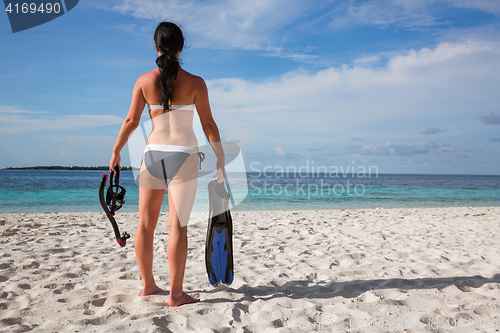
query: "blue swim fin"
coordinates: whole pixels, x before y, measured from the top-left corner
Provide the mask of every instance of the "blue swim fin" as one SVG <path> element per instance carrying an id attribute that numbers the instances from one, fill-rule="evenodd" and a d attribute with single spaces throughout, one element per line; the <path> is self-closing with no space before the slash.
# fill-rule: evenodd
<path id="1" fill-rule="evenodd" d="M 222 284 L 230 285 L 234 278 L 233 252 L 232 241 L 233 228 L 231 215 L 229 209 L 229 195 L 225 188 L 224 183 L 219 183 L 215 180 L 210 182 L 208 186 L 209 192 L 209 217 L 205 253 L 206 266 L 209 282 L 215 286 Z"/>

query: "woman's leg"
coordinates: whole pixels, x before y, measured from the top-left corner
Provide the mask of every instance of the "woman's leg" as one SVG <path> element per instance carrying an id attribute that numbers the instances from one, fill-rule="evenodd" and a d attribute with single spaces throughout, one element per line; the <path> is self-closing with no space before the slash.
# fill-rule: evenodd
<path id="1" fill-rule="evenodd" d="M 169 209 L 168 224 L 169 236 L 167 248 L 167 254 L 169 262 L 170 285 L 170 289 L 171 294 L 182 294 L 183 290 L 182 286 L 187 256 L 187 227 L 181 227 L 172 197 L 171 191 L 169 186 L 168 191 Z"/>
<path id="2" fill-rule="evenodd" d="M 169 185 L 168 191 L 169 209 L 168 225 L 169 235 L 167 250 L 167 255 L 169 263 L 170 285 L 170 289 L 169 306 L 178 306 L 184 304 L 197 302 L 200 300 L 191 297 L 183 292 L 183 281 L 186 263 L 188 246 L 187 233 L 187 226 L 181 227 Z"/>
<path id="3" fill-rule="evenodd" d="M 187 227 L 196 194 L 197 180 L 198 154 L 192 154 L 183 164 L 173 179 L 169 182 L 168 187 L 169 215 L 168 219 L 169 237 L 167 249 L 167 254 L 169 262 L 170 276 L 170 296 L 169 305 L 174 306 L 199 301 L 184 293 L 183 290 L 183 281 L 186 263 L 188 245 L 187 234 Z"/>
<path id="4" fill-rule="evenodd" d="M 156 284 L 153 275 L 153 248 L 154 234 L 165 193 L 165 189 L 150 189 L 139 187 L 139 221 L 135 236 L 135 242 L 134 244 L 136 256 L 143 282 L 143 289 L 139 295 L 144 296 L 153 294 L 162 291 Z"/>

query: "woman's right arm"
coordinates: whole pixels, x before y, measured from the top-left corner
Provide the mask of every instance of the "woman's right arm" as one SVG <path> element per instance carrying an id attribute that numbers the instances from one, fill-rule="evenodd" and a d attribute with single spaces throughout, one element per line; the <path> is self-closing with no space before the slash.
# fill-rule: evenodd
<path id="1" fill-rule="evenodd" d="M 132 99 L 131 105 L 128 113 L 122 125 L 115 144 L 113 149 L 112 156 L 110 160 L 109 165 L 110 171 L 114 173 L 114 168 L 115 164 L 120 167 L 121 158 L 120 153 L 132 132 L 136 129 L 139 124 L 141 115 L 143 111 L 146 102 L 144 98 L 142 86 L 143 81 L 142 76 L 137 80 L 133 90 Z"/>

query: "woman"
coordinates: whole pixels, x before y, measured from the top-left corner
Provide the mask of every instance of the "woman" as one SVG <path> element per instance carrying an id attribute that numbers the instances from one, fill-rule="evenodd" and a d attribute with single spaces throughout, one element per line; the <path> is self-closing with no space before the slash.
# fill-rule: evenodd
<path id="1" fill-rule="evenodd" d="M 175 306 L 200 301 L 183 292 L 183 281 L 187 255 L 187 224 L 194 201 L 196 190 L 199 160 L 196 140 L 192 127 L 195 106 L 204 131 L 217 157 L 217 176 L 220 183 L 224 180 L 224 154 L 221 146 L 218 128 L 212 117 L 206 84 L 203 79 L 187 72 L 180 67 L 178 59 L 184 44 L 182 32 L 178 26 L 169 22 L 161 22 L 155 31 L 154 42 L 158 56 L 156 63 L 158 68 L 140 76 L 134 86 L 130 110 L 121 127 L 110 162 L 110 169 L 113 173 L 115 164 L 120 165 L 120 152 L 131 134 L 138 126 L 143 109 L 147 103 L 153 125 L 153 129 L 148 139 L 139 176 L 139 220 L 135 238 L 135 251 L 143 282 L 142 297 L 164 291 L 156 285 L 153 275 L 153 237 L 165 193 L 168 189 L 169 214 L 168 219 L 169 238 L 167 248 L 170 276 L 170 285 L 169 306 Z"/>

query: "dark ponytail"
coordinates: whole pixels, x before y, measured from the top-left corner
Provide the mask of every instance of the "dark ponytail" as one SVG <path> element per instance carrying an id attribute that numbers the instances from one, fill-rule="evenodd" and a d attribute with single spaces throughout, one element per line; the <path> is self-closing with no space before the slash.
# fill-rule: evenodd
<path id="1" fill-rule="evenodd" d="M 164 110 L 169 110 L 172 103 L 172 92 L 174 88 L 172 80 L 177 79 L 177 74 L 180 67 L 179 61 L 176 57 L 177 53 L 183 48 L 184 42 L 184 38 L 182 32 L 178 26 L 170 22 L 162 22 L 157 26 L 154 37 L 157 49 L 162 55 L 156 59 L 156 63 L 160 71 L 157 81 L 157 85 L 162 93 L 161 105 L 163 105 Z"/>

